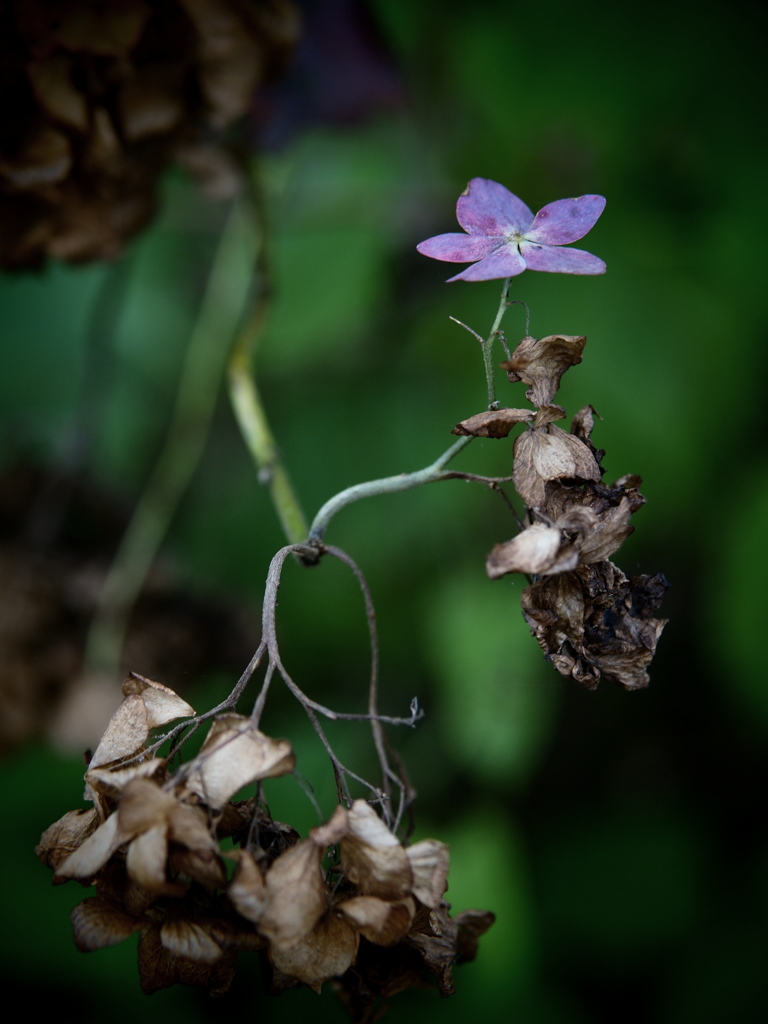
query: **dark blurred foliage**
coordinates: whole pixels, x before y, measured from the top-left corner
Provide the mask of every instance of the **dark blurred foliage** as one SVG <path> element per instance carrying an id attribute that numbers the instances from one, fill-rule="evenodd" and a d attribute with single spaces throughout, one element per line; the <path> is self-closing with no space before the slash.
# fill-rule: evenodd
<path id="1" fill-rule="evenodd" d="M 768 555 L 768 473 L 761 399 L 768 338 L 763 285 L 766 142 L 761 126 L 765 17 L 754 4 L 642 5 L 487 2 L 453 9 L 436 0 L 379 0 L 365 7 L 366 36 L 342 90 L 349 99 L 382 78 L 402 99 L 351 128 L 311 126 L 259 161 L 272 230 L 276 302 L 259 354 L 259 382 L 285 458 L 309 514 L 342 486 L 428 464 L 449 444 L 451 427 L 485 405 L 483 375 L 475 344 L 448 316 L 487 331 L 496 308 L 497 284 L 444 285 L 449 269 L 414 253 L 418 240 L 454 228 L 454 201 L 470 176 L 498 179 L 535 209 L 554 199 L 595 191 L 609 202 L 587 245 L 610 269 L 601 279 L 525 273 L 513 292 L 531 305 L 533 334 L 587 334 L 584 362 L 566 376 L 558 398 L 571 414 L 588 402 L 600 412 L 593 442 L 608 451 L 605 474 L 641 473 L 647 502 L 616 560 L 627 575 L 663 571 L 672 584 L 661 610 L 670 620 L 653 663 L 649 690 L 629 694 L 602 684 L 593 693 L 569 684 L 544 662 L 519 613 L 521 583 L 485 578 L 485 555 L 511 534 L 506 507 L 495 495 L 457 481 L 360 503 L 341 512 L 327 536 L 359 560 L 371 583 L 381 625 L 383 711 L 400 715 L 415 693 L 428 714 L 417 730 L 393 736 L 417 789 L 416 832 L 450 842 L 452 907 L 491 907 L 498 916 L 474 963 L 456 970 L 456 996 L 403 995 L 393 1002 L 393 1020 L 517 1019 L 542 1024 L 759 1022 L 768 996 L 764 957 L 768 904 L 768 838 L 763 809 L 768 710 L 763 634 Z M 53 480 L 77 479 L 98 498 L 93 540 L 131 513 L 163 437 L 185 346 L 222 218 L 187 179 L 170 175 L 159 218 L 114 266 L 49 267 L 44 275 L 0 281 L 4 481 L 33 465 L 38 508 Z M 204 1020 L 225 1014 L 344 1020 L 331 993 L 292 992 L 267 1000 L 246 959 L 231 995 L 217 1005 L 181 989 L 140 997 L 132 942 L 86 957 L 72 947 L 67 913 L 82 896 L 72 883 L 53 889 L 31 852 L 43 828 L 79 802 L 81 765 L 44 739 L 41 719 L 37 741 L 21 744 L 3 761 L 6 992 L 83 1015 Z M 244 609 L 255 622 L 267 564 L 282 538 L 223 396 L 201 467 L 172 524 L 157 570 L 196 601 Z M 366 632 L 360 597 L 340 565 L 287 566 L 277 619 L 284 656 L 296 678 L 324 704 L 357 709 L 365 702 Z M 276 693 L 265 726 L 291 740 L 325 811 L 334 802 L 325 758 L 288 699 Z M 160 676 L 199 708 L 218 700 L 238 672 L 225 657 L 184 666 L 180 655 Z M 505 441 L 477 440 L 456 464 L 478 472 L 507 473 L 510 449 Z M 314 825 L 310 804 L 291 780 L 278 780 L 268 794 L 275 816 Z M 364 726 L 336 726 L 331 737 L 363 771 L 370 763 Z M 336 13 L 321 20 L 327 52 L 349 23 Z M 389 53 L 397 74 L 368 69 L 366 54 Z M 519 405 L 523 386 L 503 385 L 502 402 Z M 524 329 L 515 307 L 505 321 L 510 340 Z"/>

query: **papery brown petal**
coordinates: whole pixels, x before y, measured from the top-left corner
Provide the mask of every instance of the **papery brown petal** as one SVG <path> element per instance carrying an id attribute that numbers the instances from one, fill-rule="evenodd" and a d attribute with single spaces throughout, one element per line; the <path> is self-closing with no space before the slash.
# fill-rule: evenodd
<path id="1" fill-rule="evenodd" d="M 453 993 L 452 967 L 456 959 L 458 948 L 458 927 L 444 906 L 436 909 L 423 908 L 417 917 L 405 941 L 416 949 L 423 959 L 425 966 L 437 977 L 441 995 L 446 996 Z"/>
<path id="2" fill-rule="evenodd" d="M 121 796 L 117 814 L 120 822 L 120 831 L 125 837 L 130 838 L 156 825 L 166 826 L 171 812 L 177 805 L 176 799 L 151 781 L 141 778 L 136 778 L 125 785 Z"/>
<path id="3" fill-rule="evenodd" d="M 172 860 L 174 868 L 194 879 L 207 888 L 212 890 L 224 885 L 227 878 L 220 855 L 220 846 L 211 833 L 208 818 L 202 808 L 176 804 L 168 815 L 169 839 L 173 844 Z"/>
<path id="4" fill-rule="evenodd" d="M 74 87 L 72 79 L 72 60 L 69 55 L 60 52 L 49 55 L 43 62 L 30 64 L 27 69 L 31 85 L 38 101 L 54 119 L 82 132 L 86 131 L 88 126 L 88 111 L 85 96 Z"/>
<path id="5" fill-rule="evenodd" d="M 93 878 L 126 839 L 118 830 L 118 821 L 117 814 L 113 814 L 56 868 L 56 878 L 77 878 L 83 880 Z"/>
<path id="6" fill-rule="evenodd" d="M 295 768 L 295 758 L 290 743 L 284 740 L 274 740 L 259 731 L 250 718 L 235 714 L 225 714 L 216 719 L 197 757 L 189 764 L 186 776 L 186 786 L 212 807 L 222 807 L 241 788 L 257 780 L 289 774 Z"/>
<path id="7" fill-rule="evenodd" d="M 222 958 L 224 952 L 219 944 L 214 940 L 206 927 L 200 923 L 179 919 L 165 921 L 160 928 L 160 941 L 163 947 L 175 957 L 182 957 L 203 965 L 213 965 Z"/>
<path id="8" fill-rule="evenodd" d="M 341 867 L 347 878 L 360 889 L 362 894 L 378 896 L 384 899 L 395 900 L 401 899 L 410 893 L 413 881 L 413 873 L 406 852 L 375 812 L 364 800 L 356 800 L 348 811 L 350 833 L 340 841 Z"/>
<path id="9" fill-rule="evenodd" d="M 178 984 L 206 988 L 212 996 L 223 995 L 231 984 L 235 972 L 237 955 L 235 951 L 229 951 L 213 964 L 201 964 L 189 959 L 177 957 L 163 946 L 160 939 L 161 926 L 156 925 L 143 935 L 139 944 L 138 958 L 141 987 L 146 994 L 151 994 L 163 988 Z"/>
<path id="10" fill-rule="evenodd" d="M 382 946 L 391 946 L 400 941 L 408 931 L 415 913 L 414 901 L 410 898 L 395 902 L 383 900 L 372 896 L 357 896 L 336 905 L 335 910 L 344 916 L 347 921 L 369 941 Z"/>
<path id="11" fill-rule="evenodd" d="M 151 8 L 141 0 L 110 0 L 110 4 L 64 4 L 56 25 L 55 38 L 66 50 L 91 52 L 104 56 L 127 56 L 138 40 L 147 19 L 151 14 Z"/>
<path id="12" fill-rule="evenodd" d="M 426 839 L 406 848 L 406 852 L 413 871 L 413 895 L 424 905 L 431 908 L 440 906 L 443 895 L 448 887 L 447 877 L 450 864 L 449 849 L 445 844 L 433 839 Z"/>
<path id="13" fill-rule="evenodd" d="M 534 416 L 534 411 L 522 409 L 505 409 L 487 411 L 477 414 L 457 424 L 451 432 L 458 435 L 494 438 L 505 438 L 517 424 L 523 422 L 530 423 Z"/>
<path id="14" fill-rule="evenodd" d="M 237 861 L 237 866 L 232 880 L 227 891 L 230 900 L 239 914 L 246 919 L 258 924 L 268 903 L 268 895 L 264 876 L 249 853 L 244 850 L 232 850 L 226 856 Z"/>
<path id="15" fill-rule="evenodd" d="M 341 805 L 337 805 L 332 817 L 326 824 L 313 828 L 310 832 L 309 838 L 317 845 L 323 849 L 337 844 L 349 830 L 349 823 L 347 809 Z"/>
<path id="16" fill-rule="evenodd" d="M 570 432 L 574 435 L 579 437 L 586 442 L 591 438 L 591 434 L 594 427 L 595 416 L 600 418 L 595 409 L 590 405 L 586 405 L 577 412 L 572 419 Z"/>
<path id="17" fill-rule="evenodd" d="M 132 840 L 129 845 L 126 858 L 126 868 L 130 877 L 139 885 L 147 891 L 172 895 L 183 893 L 183 889 L 169 884 L 166 879 L 166 868 L 168 848 L 167 839 L 167 825 L 162 823 L 146 830 Z"/>
<path id="18" fill-rule="evenodd" d="M 322 849 L 308 839 L 281 854 L 272 864 L 266 876 L 268 903 L 259 923 L 259 931 L 271 940 L 273 947 L 281 950 L 289 948 L 311 931 L 328 907 L 328 890 L 321 873 Z"/>
<path id="19" fill-rule="evenodd" d="M 109 722 L 108 726 L 89 763 L 89 769 L 115 763 L 138 753 L 146 742 L 149 730 L 147 708 L 141 696 L 134 694 L 124 699 Z"/>
<path id="20" fill-rule="evenodd" d="M 548 404 L 540 407 L 533 420 L 533 424 L 534 428 L 542 427 L 561 419 L 565 418 L 566 413 L 564 408 L 556 404 Z"/>
<path id="21" fill-rule="evenodd" d="M 131 672 L 123 683 L 122 691 L 126 697 L 133 694 L 139 694 L 142 698 L 147 709 L 147 720 L 149 729 L 160 727 L 180 718 L 195 716 L 195 710 L 174 691 L 166 686 L 135 673 Z"/>
<path id="22" fill-rule="evenodd" d="M 147 779 L 152 779 L 158 782 L 164 781 L 166 762 L 163 758 L 152 758 L 144 761 L 134 762 L 124 768 L 103 768 L 89 769 L 86 773 L 86 782 L 98 794 L 114 799 L 119 798 L 123 790 L 128 783 L 138 778 Z"/>
<path id="23" fill-rule="evenodd" d="M 523 381 L 531 386 L 525 396 L 536 406 L 549 405 L 558 389 L 561 377 L 568 368 L 581 362 L 583 350 L 586 343 L 586 337 L 555 335 L 539 339 L 528 337 L 523 338 L 508 360 L 500 365 L 507 371 L 510 382 Z"/>
<path id="24" fill-rule="evenodd" d="M 458 949 L 457 963 L 471 962 L 476 957 L 479 938 L 491 927 L 495 920 L 495 916 L 491 911 L 465 910 L 456 915 L 455 921 L 458 927 L 457 945 Z"/>
<path id="25" fill-rule="evenodd" d="M 569 479 L 584 481 L 600 481 L 601 471 L 590 449 L 581 441 L 553 424 L 541 428 L 527 430 L 515 440 L 513 480 L 517 490 L 529 508 L 543 506 L 547 493 L 547 483 L 554 480 Z"/>
<path id="26" fill-rule="evenodd" d="M 273 944 L 269 950 L 270 961 L 279 972 L 302 981 L 319 993 L 324 981 L 343 975 L 354 962 L 359 942 L 358 934 L 347 921 L 332 912 L 322 917 L 313 929 L 289 948 L 281 948 Z"/>
<path id="27" fill-rule="evenodd" d="M 146 919 L 133 917 L 118 904 L 99 897 L 92 897 L 83 901 L 74 908 L 71 914 L 75 944 L 80 951 L 88 952 L 112 946 L 124 940 L 136 931 L 148 926 L 150 922 Z"/>
<path id="28" fill-rule="evenodd" d="M 486 570 L 489 577 L 495 579 L 512 572 L 538 575 L 551 572 L 557 572 L 575 568 L 579 561 L 579 555 L 577 550 L 565 544 L 565 558 L 561 557 L 561 547 L 564 539 L 560 530 L 540 523 L 535 523 L 507 542 L 494 546 L 487 559 Z"/>
<path id="29" fill-rule="evenodd" d="M 100 822 L 99 812 L 92 808 L 70 811 L 44 831 L 38 844 L 35 849 L 35 853 L 44 864 L 55 871 L 97 828 Z"/>

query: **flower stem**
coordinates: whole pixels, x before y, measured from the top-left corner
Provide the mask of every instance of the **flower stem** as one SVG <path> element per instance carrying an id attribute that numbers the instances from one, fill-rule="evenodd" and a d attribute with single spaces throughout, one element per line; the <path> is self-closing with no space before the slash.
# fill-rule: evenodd
<path id="1" fill-rule="evenodd" d="M 250 221 L 254 230 L 256 284 L 251 308 L 246 322 L 235 341 L 228 366 L 230 400 L 238 426 L 257 468 L 259 482 L 268 486 L 271 500 L 289 544 L 298 544 L 307 537 L 307 522 L 275 442 L 256 383 L 253 367 L 253 354 L 266 322 L 271 302 L 272 286 L 268 254 L 268 235 L 262 193 L 253 170 L 250 177 Z"/>
<path id="2" fill-rule="evenodd" d="M 511 278 L 506 278 L 503 284 L 498 310 L 488 338 L 482 344 L 482 348 L 488 396 L 488 409 L 494 409 L 497 405 L 493 363 L 492 359 L 493 345 L 503 317 L 508 307 L 507 297 Z"/>
<path id="3" fill-rule="evenodd" d="M 326 529 L 331 519 L 345 506 L 361 499 L 374 496 L 408 490 L 429 483 L 452 478 L 452 474 L 445 472 L 445 466 L 465 447 L 474 439 L 470 436 L 463 436 L 456 442 L 431 465 L 421 470 L 357 484 L 336 494 L 323 505 L 315 517 L 309 532 L 309 543 L 316 543 L 322 541 Z"/>

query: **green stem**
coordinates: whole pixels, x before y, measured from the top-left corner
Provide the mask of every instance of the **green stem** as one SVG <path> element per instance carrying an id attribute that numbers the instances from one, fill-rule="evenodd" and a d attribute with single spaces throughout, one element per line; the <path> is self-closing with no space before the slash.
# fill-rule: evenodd
<path id="1" fill-rule="evenodd" d="M 505 313 L 508 307 L 507 297 L 511 279 L 511 277 L 504 280 L 499 306 L 489 336 L 482 344 L 482 349 L 486 379 L 489 409 L 495 408 L 497 403 L 496 396 L 494 373 L 494 368 L 492 360 L 493 344 Z"/>
<path id="2" fill-rule="evenodd" d="M 271 500 L 289 544 L 300 544 L 307 536 L 307 522 L 275 442 L 256 383 L 253 367 L 253 354 L 266 322 L 271 302 L 272 290 L 268 253 L 268 234 L 262 194 L 253 169 L 250 181 L 250 203 L 251 223 L 256 235 L 256 291 L 248 320 L 235 342 L 229 362 L 228 371 L 230 398 L 235 417 L 247 447 L 257 467 L 259 482 L 268 486 Z"/>
<path id="3" fill-rule="evenodd" d="M 236 203 L 230 212 L 216 250 L 198 315 L 188 344 L 170 424 L 162 449 L 136 507 L 105 580 L 86 644 L 84 670 L 113 677 L 118 671 L 128 616 L 143 585 L 183 494 L 196 469 L 205 446 L 228 351 L 249 294 L 252 260 L 247 250 L 251 243 L 244 225 L 243 211 Z"/>
<path id="4" fill-rule="evenodd" d="M 421 470 L 357 484 L 335 495 L 324 504 L 315 517 L 309 532 L 309 542 L 320 542 L 331 519 L 345 506 L 361 499 L 374 496 L 408 490 L 429 483 L 450 478 L 451 474 L 445 473 L 444 468 L 457 454 L 474 439 L 470 436 L 463 436 L 456 442 L 431 465 Z"/>

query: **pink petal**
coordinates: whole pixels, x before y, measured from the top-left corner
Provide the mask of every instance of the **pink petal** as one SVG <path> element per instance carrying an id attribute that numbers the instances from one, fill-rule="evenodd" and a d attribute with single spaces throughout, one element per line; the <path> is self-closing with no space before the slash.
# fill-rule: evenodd
<path id="1" fill-rule="evenodd" d="M 461 233 L 449 233 L 430 238 L 416 245 L 417 251 L 426 256 L 436 259 L 451 262 L 472 262 L 482 259 L 503 243 L 503 238 L 491 238 L 483 236 L 472 236 Z"/>
<path id="2" fill-rule="evenodd" d="M 550 272 L 593 275 L 605 273 L 606 268 L 605 263 L 597 257 L 583 250 L 568 248 L 562 248 L 536 244 L 523 241 L 520 245 L 520 251 L 527 267 L 534 270 Z"/>
<path id="3" fill-rule="evenodd" d="M 457 202 L 456 214 L 458 222 L 469 234 L 495 236 L 513 233 L 525 233 L 534 220 L 532 212 L 521 200 L 500 184 L 494 181 L 478 177 L 471 180 Z"/>
<path id="4" fill-rule="evenodd" d="M 604 209 L 606 202 L 604 197 L 597 195 L 586 195 L 573 199 L 564 199 L 550 203 L 539 211 L 530 227 L 525 233 L 527 238 L 532 241 L 550 245 L 559 245 L 569 243 L 580 239 L 592 228 Z"/>
<path id="5" fill-rule="evenodd" d="M 518 251 L 516 245 L 504 245 L 488 256 L 448 280 L 450 282 L 458 280 L 473 281 L 500 279 L 515 276 L 523 272 L 526 266 L 525 262 Z"/>

